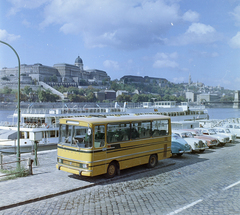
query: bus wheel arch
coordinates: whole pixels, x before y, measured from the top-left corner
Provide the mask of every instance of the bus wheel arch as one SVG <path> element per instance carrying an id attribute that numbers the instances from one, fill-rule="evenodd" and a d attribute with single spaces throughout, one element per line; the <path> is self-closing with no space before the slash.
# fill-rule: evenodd
<path id="1" fill-rule="evenodd" d="M 114 160 L 114 161 L 111 162 L 108 166 L 106 176 L 108 178 L 112 178 L 118 174 L 119 176 L 120 172 L 119 164 L 118 162 Z"/>
<path id="2" fill-rule="evenodd" d="M 157 154 L 152 154 L 151 156 L 150 154 L 148 165 L 146 165 L 150 168 L 154 168 L 157 164 L 158 162 L 158 158 Z"/>

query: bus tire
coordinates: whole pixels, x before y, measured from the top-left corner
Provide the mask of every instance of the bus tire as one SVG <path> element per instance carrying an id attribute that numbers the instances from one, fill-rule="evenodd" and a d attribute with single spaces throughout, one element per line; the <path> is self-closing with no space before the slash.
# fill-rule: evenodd
<path id="1" fill-rule="evenodd" d="M 157 165 L 158 161 L 157 155 L 156 154 L 152 154 L 154 155 L 151 155 L 149 159 L 148 166 L 149 168 L 153 168 Z"/>
<path id="2" fill-rule="evenodd" d="M 117 171 L 117 167 L 115 162 L 111 162 L 108 167 L 106 175 L 107 178 L 112 178 L 116 175 Z"/>

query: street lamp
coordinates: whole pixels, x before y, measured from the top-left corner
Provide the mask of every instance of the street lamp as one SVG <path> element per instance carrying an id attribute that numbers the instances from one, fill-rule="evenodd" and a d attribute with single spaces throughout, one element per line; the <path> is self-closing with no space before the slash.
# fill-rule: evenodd
<path id="1" fill-rule="evenodd" d="M 17 104 L 18 110 L 18 120 L 17 127 L 18 125 L 17 134 L 17 168 L 20 169 L 20 59 L 17 53 L 13 47 L 7 43 L 0 40 L 0 42 L 8 46 L 13 50 L 17 57 L 18 61 L 18 106 Z"/>

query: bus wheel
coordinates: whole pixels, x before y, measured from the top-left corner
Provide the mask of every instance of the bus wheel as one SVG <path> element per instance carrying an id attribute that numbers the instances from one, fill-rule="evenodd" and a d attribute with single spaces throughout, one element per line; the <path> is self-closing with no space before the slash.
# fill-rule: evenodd
<path id="1" fill-rule="evenodd" d="M 113 162 L 109 164 L 106 175 L 107 178 L 113 178 L 116 174 L 117 171 L 116 164 Z"/>
<path id="2" fill-rule="evenodd" d="M 152 155 L 151 155 L 149 159 L 148 166 L 150 168 L 152 168 L 156 166 L 158 162 L 157 156 L 154 154 Z"/>

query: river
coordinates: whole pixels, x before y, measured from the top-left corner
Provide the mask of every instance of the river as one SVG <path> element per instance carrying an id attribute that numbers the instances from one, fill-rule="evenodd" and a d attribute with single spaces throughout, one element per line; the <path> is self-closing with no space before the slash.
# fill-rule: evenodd
<path id="1" fill-rule="evenodd" d="M 219 119 L 236 118 L 240 118 L 240 109 L 226 108 L 208 108 L 206 109 L 208 112 L 210 120 L 211 119 Z M 0 123 L 5 121 L 12 122 L 12 117 L 11 117 L 14 112 L 13 110 L 0 110 Z M 17 118 L 15 118 L 14 121 L 17 122 Z"/>

